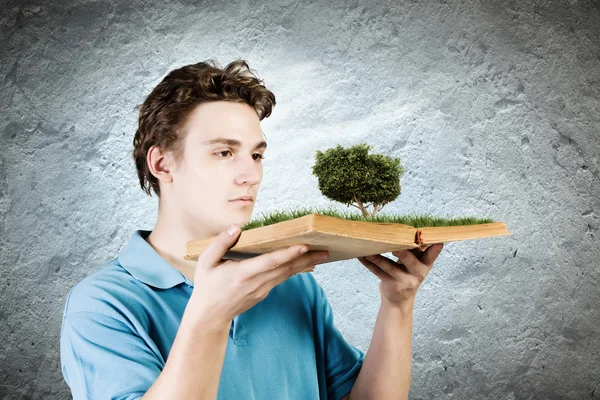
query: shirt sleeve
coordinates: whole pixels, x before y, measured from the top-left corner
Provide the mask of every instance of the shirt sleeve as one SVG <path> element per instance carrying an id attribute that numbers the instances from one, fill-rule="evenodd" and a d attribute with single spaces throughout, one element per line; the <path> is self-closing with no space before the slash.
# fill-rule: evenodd
<path id="1" fill-rule="evenodd" d="M 95 312 L 82 311 L 64 316 L 60 342 L 60 354 L 63 377 L 71 389 L 74 400 L 93 399 L 129 400 L 141 398 L 158 377 L 162 369 L 160 362 L 145 342 L 124 322 L 110 316 Z"/>
<path id="2" fill-rule="evenodd" d="M 323 289 L 317 284 L 318 288 L 317 303 L 317 311 L 322 322 L 322 328 L 318 330 L 321 332 L 323 345 L 326 372 L 327 394 L 328 399 L 333 399 L 338 400 L 350 393 L 362 366 L 364 358 L 364 353 L 356 347 L 349 344 L 334 324 L 333 312 L 329 302 Z"/>

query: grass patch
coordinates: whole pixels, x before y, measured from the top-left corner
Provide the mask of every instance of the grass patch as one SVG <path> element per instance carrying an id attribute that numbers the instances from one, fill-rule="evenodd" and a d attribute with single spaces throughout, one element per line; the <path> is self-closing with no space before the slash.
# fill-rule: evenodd
<path id="1" fill-rule="evenodd" d="M 365 217 L 359 212 L 342 212 L 337 210 L 312 208 L 309 207 L 292 210 L 282 211 L 275 211 L 256 219 L 253 219 L 245 225 L 241 227 L 242 231 L 269 225 L 297 218 L 311 214 L 320 214 L 348 220 L 372 222 L 381 222 L 407 224 L 416 228 L 449 226 L 470 225 L 496 222 L 488 218 L 461 217 L 455 218 L 446 218 L 434 217 L 426 215 L 399 215 L 380 213 L 373 217 Z"/>

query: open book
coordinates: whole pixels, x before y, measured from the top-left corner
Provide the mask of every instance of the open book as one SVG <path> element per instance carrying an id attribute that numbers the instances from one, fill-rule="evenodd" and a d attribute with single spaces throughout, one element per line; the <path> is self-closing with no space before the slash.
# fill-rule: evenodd
<path id="1" fill-rule="evenodd" d="M 225 255 L 223 259 L 243 260 L 265 253 L 296 245 L 306 244 L 310 251 L 329 250 L 329 258 L 320 262 L 320 264 L 370 255 L 378 254 L 405 249 L 417 249 L 422 250 L 432 244 L 511 235 L 505 224 L 501 222 L 456 226 L 430 227 L 415 228 L 409 225 L 394 223 L 386 223 L 348 220 L 319 214 L 311 214 L 301 217 L 269 225 L 242 231 L 237 241 Z M 215 237 L 205 239 L 186 242 L 186 260 L 196 260 Z"/>

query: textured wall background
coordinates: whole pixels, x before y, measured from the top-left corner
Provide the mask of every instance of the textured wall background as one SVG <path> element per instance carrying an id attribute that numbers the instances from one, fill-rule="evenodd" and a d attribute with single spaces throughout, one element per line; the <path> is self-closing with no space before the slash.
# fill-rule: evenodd
<path id="1" fill-rule="evenodd" d="M 301 206 L 336 206 L 322 196 L 310 171 L 316 150 L 366 141 L 374 145 L 374 151 L 400 157 L 406 170 L 401 196 L 383 211 L 451 216 L 474 215 L 506 222 L 513 236 L 447 244 L 418 294 L 415 311 L 411 399 L 600 399 L 599 183 L 600 125 L 600 6 L 598 1 L 519 1 L 283 2 L 120 1 L 46 2 L 3 0 L 1 5 L 0 188 L 1 275 L 0 296 L 0 397 L 4 399 L 63 399 L 71 397 L 61 375 L 58 344 L 65 296 L 75 283 L 116 256 L 135 229 L 152 229 L 158 204 L 139 189 L 130 151 L 137 118 L 134 108 L 172 68 L 212 58 L 224 65 L 238 57 L 247 60 L 278 98 L 273 115 L 262 123 L 269 142 L 255 215 L 278 208 Z M 330 298 L 338 326 L 348 341 L 367 351 L 379 304 L 378 279 L 354 259 L 318 267 L 314 273 Z"/>

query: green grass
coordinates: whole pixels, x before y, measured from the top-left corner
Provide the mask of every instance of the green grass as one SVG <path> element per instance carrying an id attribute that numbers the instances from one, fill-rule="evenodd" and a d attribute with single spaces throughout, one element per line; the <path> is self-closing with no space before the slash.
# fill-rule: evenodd
<path id="1" fill-rule="evenodd" d="M 310 214 L 320 214 L 350 220 L 372 222 L 384 222 L 406 224 L 416 228 L 481 224 L 495 222 L 491 219 L 487 218 L 463 217 L 453 218 L 446 218 L 434 217 L 426 215 L 398 215 L 388 214 L 380 212 L 374 217 L 363 217 L 360 212 L 341 212 L 336 210 L 312 208 L 299 208 L 299 209 L 283 211 L 274 211 L 257 219 L 253 219 L 245 225 L 241 227 L 242 231 L 251 229 L 301 217 Z"/>

